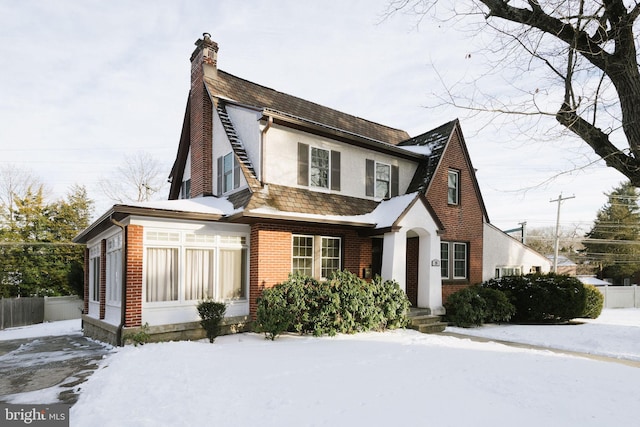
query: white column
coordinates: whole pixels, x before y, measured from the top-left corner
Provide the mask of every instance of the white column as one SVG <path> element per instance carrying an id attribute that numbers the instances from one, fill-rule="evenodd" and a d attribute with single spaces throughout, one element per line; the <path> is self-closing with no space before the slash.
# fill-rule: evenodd
<path id="1" fill-rule="evenodd" d="M 406 232 L 399 231 L 397 232 L 389 232 L 384 235 L 382 267 L 381 275 L 383 280 L 395 280 L 399 285 L 402 290 L 406 292 Z"/>
<path id="2" fill-rule="evenodd" d="M 418 307 L 430 308 L 432 314 L 437 315 L 444 314 L 444 309 L 442 305 L 442 284 L 440 267 L 439 263 L 432 262 L 440 259 L 440 238 L 434 233 L 430 234 L 420 234 L 418 271 Z"/>

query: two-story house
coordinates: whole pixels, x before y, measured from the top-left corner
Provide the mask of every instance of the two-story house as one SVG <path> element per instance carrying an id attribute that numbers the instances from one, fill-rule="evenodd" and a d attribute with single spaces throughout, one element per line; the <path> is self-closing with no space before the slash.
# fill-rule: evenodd
<path id="1" fill-rule="evenodd" d="M 123 333 L 148 324 L 151 332 L 166 338 L 199 336 L 197 302 L 210 297 L 227 303 L 228 321 L 245 322 L 255 315 L 256 301 L 262 290 L 285 280 L 290 273 L 298 272 L 321 279 L 329 277 L 335 270 L 348 270 L 366 279 L 377 275 L 398 281 L 413 305 L 443 314 L 443 299 L 459 288 L 483 281 L 483 229 L 489 221 L 458 120 L 454 120 L 414 138 L 401 131 L 329 108 L 247 81 L 217 68 L 218 45 L 205 33 L 191 56 L 191 84 L 176 158 L 170 175 L 171 185 L 169 201 L 117 204 L 78 236 L 75 242 L 86 243 L 84 333 L 106 341 L 119 343 Z"/>

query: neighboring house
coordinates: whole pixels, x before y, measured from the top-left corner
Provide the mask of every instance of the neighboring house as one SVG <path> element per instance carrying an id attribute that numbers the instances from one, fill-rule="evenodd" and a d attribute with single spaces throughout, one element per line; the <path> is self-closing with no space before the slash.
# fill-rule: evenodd
<path id="1" fill-rule="evenodd" d="M 577 276 L 577 264 L 566 256 L 562 255 L 558 255 L 557 260 L 557 269 L 556 273 L 561 274 L 573 276 Z M 553 266 L 554 260 L 554 256 L 555 255 L 551 254 L 546 255 Z"/>
<path id="2" fill-rule="evenodd" d="M 484 228 L 483 263 L 483 281 L 510 275 L 522 275 L 532 273 L 548 273 L 551 269 L 552 263 L 548 258 L 525 245 L 519 240 L 507 234 L 490 224 L 485 222 Z"/>
<path id="3" fill-rule="evenodd" d="M 200 333 L 196 302 L 210 297 L 228 303 L 227 321 L 241 324 L 255 316 L 257 299 L 263 289 L 283 281 L 294 271 L 324 279 L 337 270 L 348 270 L 367 280 L 377 274 L 397 281 L 406 292 L 412 304 L 442 315 L 444 298 L 456 290 L 483 280 L 483 232 L 489 221 L 459 123 L 457 119 L 413 138 L 404 131 L 384 126 L 252 83 L 217 69 L 217 45 L 206 33 L 191 56 L 191 84 L 177 155 L 170 176 L 170 200 L 115 205 L 74 240 L 86 244 L 84 333 L 109 342 L 120 342 L 121 334 L 134 332 L 147 323 L 151 333 L 166 339 L 194 337 Z M 509 248 L 497 249 L 507 259 Z M 511 265 L 508 259 L 495 265 Z"/>

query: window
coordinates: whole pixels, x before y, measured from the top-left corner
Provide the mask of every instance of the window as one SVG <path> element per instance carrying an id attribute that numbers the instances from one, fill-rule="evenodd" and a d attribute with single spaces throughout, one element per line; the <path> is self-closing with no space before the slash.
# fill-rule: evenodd
<path id="1" fill-rule="evenodd" d="M 322 246 L 321 255 L 321 277 L 325 278 L 330 277 L 332 273 L 340 269 L 341 254 L 341 250 L 340 246 L 341 240 L 340 238 L 326 237 L 321 237 Z"/>
<path id="2" fill-rule="evenodd" d="M 376 163 L 376 191 L 375 197 L 382 198 L 388 198 L 390 193 L 390 182 L 391 178 L 390 173 L 390 165 L 380 163 Z"/>
<path id="3" fill-rule="evenodd" d="M 455 205 L 459 205 L 459 178 L 460 174 L 459 171 L 448 170 L 448 204 Z"/>
<path id="4" fill-rule="evenodd" d="M 218 190 L 219 195 L 232 191 L 232 190 L 240 187 L 240 166 L 233 152 L 231 152 L 226 155 L 218 158 L 217 164 Z"/>
<path id="5" fill-rule="evenodd" d="M 181 199 L 190 199 L 190 195 L 191 179 L 186 179 L 188 180 L 183 181 L 181 185 L 180 196 Z"/>
<path id="6" fill-rule="evenodd" d="M 329 150 L 312 147 L 311 150 L 310 175 L 310 185 L 318 187 L 329 188 Z"/>
<path id="7" fill-rule="evenodd" d="M 100 247 L 101 246 L 97 245 L 89 249 L 89 292 L 90 300 L 95 302 L 99 302 L 100 271 Z"/>
<path id="8" fill-rule="evenodd" d="M 467 245 L 464 243 L 453 243 L 454 249 L 453 258 L 454 256 L 453 264 L 453 268 L 454 272 L 453 277 L 455 279 L 462 279 L 466 278 L 467 264 L 467 258 L 466 249 Z"/>
<path id="9" fill-rule="evenodd" d="M 341 175 L 340 169 L 341 159 L 340 152 L 316 147 L 309 147 L 309 144 L 298 143 L 298 177 L 297 181 L 298 185 L 324 188 L 339 191 Z"/>
<path id="10" fill-rule="evenodd" d="M 122 235 L 119 234 L 107 240 L 106 271 L 106 285 L 107 303 L 119 305 L 121 301 L 122 283 Z"/>
<path id="11" fill-rule="evenodd" d="M 384 199 L 397 196 L 399 193 L 399 166 L 380 163 L 370 159 L 366 159 L 365 177 L 365 194 L 369 197 L 384 198 Z"/>
<path id="12" fill-rule="evenodd" d="M 441 244 L 441 257 L 440 255 L 441 261 L 440 265 L 441 267 L 441 276 L 444 280 L 449 278 L 449 243 L 443 241 Z"/>
<path id="13" fill-rule="evenodd" d="M 246 256 L 247 250 L 243 248 L 225 248 L 220 250 L 220 259 L 219 263 L 220 279 L 220 286 L 219 299 L 224 300 L 235 300 L 245 298 L 246 268 Z"/>
<path id="14" fill-rule="evenodd" d="M 151 302 L 174 301 L 178 300 L 178 248 L 147 248 L 146 273 L 146 301 Z"/>
<path id="15" fill-rule="evenodd" d="M 292 269 L 293 273 L 299 273 L 306 276 L 313 276 L 313 236 L 301 236 L 293 235 L 293 242 Z"/>
<path id="16" fill-rule="evenodd" d="M 449 279 L 458 280 L 467 279 L 468 260 L 467 243 L 451 242 L 441 242 L 441 275 L 443 279 Z"/>
<path id="17" fill-rule="evenodd" d="M 341 238 L 337 237 L 293 235 L 292 243 L 292 272 L 301 274 L 306 276 L 324 278 L 330 277 L 332 273 L 341 269 Z"/>
<path id="18" fill-rule="evenodd" d="M 214 297 L 213 291 L 214 287 L 214 251 L 206 249 L 186 249 L 185 254 L 185 284 L 184 286 L 185 300 L 202 300 Z"/>
<path id="19" fill-rule="evenodd" d="M 498 278 L 508 276 L 519 276 L 522 274 L 522 270 L 519 266 L 517 267 L 497 267 L 495 270 L 495 277 Z"/>

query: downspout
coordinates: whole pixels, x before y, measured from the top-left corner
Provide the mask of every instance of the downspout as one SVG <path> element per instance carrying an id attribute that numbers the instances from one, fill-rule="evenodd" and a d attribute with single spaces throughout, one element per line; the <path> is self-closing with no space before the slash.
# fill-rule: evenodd
<path id="1" fill-rule="evenodd" d="M 127 231 L 126 226 L 113 218 L 109 218 L 111 222 L 122 230 L 122 258 L 121 262 L 122 266 L 121 279 L 121 316 L 120 323 L 117 329 L 116 336 L 116 346 L 124 346 L 124 341 L 122 337 L 122 332 L 126 319 L 126 277 L 127 267 L 126 263 L 127 257 L 127 249 L 128 245 L 127 238 Z"/>
<path id="2" fill-rule="evenodd" d="M 273 123 L 273 116 L 268 116 L 267 120 L 267 124 L 261 132 L 261 142 L 260 151 L 261 149 L 260 158 L 260 182 L 262 187 L 264 187 L 265 179 L 266 176 L 265 171 L 265 160 L 264 162 L 265 157 L 264 153 L 266 142 L 266 134 L 271 127 Z"/>

